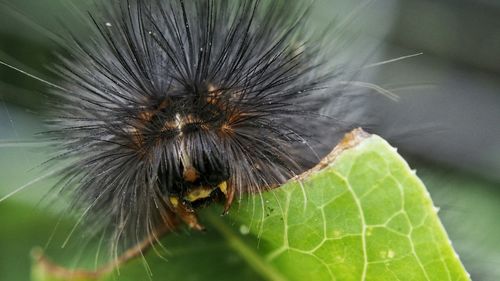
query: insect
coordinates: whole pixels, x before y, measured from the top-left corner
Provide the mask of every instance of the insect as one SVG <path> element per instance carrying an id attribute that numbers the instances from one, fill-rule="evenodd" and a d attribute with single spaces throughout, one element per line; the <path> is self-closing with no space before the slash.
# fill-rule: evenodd
<path id="1" fill-rule="evenodd" d="M 155 0 L 122 0 L 99 4 L 98 12 L 89 13 L 90 38 L 84 38 L 70 32 L 64 39 L 58 63 L 51 66 L 58 79 L 51 86 L 49 107 L 52 113 L 46 138 L 56 143 L 58 153 L 49 163 L 66 163 L 56 187 L 72 199 L 72 208 L 81 214 L 78 223 L 95 232 L 110 233 L 114 249 L 126 250 L 160 229 L 174 229 L 181 222 L 196 230 L 203 230 L 204 226 L 197 216 L 198 209 L 214 202 L 222 202 L 225 213 L 229 212 L 233 203 L 247 193 L 259 193 L 275 188 L 313 165 L 319 158 L 308 156 L 319 150 L 327 151 L 334 145 L 318 141 L 321 130 L 344 131 L 357 124 L 343 125 L 339 111 L 332 114 L 332 104 L 339 106 L 346 91 L 341 82 L 342 71 L 328 66 L 319 41 L 304 31 L 310 6 L 299 1 L 219 0 Z"/>

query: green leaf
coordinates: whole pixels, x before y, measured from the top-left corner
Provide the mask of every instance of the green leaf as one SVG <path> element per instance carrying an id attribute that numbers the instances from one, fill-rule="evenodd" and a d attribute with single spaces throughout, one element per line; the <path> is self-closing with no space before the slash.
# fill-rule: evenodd
<path id="1" fill-rule="evenodd" d="M 248 246 L 260 259 L 254 268 L 267 267 L 261 273 L 270 280 L 440 280 L 470 280 L 469 276 L 454 251 L 445 231 L 440 222 L 430 197 L 424 186 L 407 164 L 387 142 L 377 136 L 366 136 L 358 131 L 353 139 L 348 139 L 332 154 L 326 167 L 308 174 L 305 178 L 293 181 L 278 189 L 241 205 L 238 214 L 231 216 L 250 234 L 259 238 L 259 246 L 253 245 Z M 224 233 L 230 231 L 220 222 L 215 226 Z M 225 235 L 232 240 L 234 235 Z"/>
<path id="2" fill-rule="evenodd" d="M 389 144 L 379 137 L 355 131 L 336 148 L 333 153 L 318 166 L 304 175 L 273 191 L 247 197 L 234 207 L 229 218 L 219 216 L 220 210 L 219 206 L 203 211 L 201 220 L 208 227 L 208 234 L 194 233 L 174 235 L 165 238 L 163 242 L 169 252 L 167 263 L 152 252 L 147 257 L 149 267 L 153 272 L 153 280 L 287 280 L 385 280 L 438 280 L 471 280 L 454 251 L 425 187 L 406 163 Z M 147 280 L 148 276 L 142 265 L 142 261 L 138 260 L 120 269 L 120 276 L 113 276 L 118 280 Z M 45 277 L 33 281 L 60 281 Z"/>

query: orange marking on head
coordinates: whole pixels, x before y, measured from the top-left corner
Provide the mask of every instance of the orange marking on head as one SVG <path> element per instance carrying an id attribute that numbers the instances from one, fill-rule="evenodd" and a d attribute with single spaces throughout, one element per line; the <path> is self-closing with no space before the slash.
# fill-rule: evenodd
<path id="1" fill-rule="evenodd" d="M 188 182 L 193 183 L 198 180 L 200 175 L 196 169 L 192 167 L 189 167 L 184 170 L 183 175 L 184 180 Z"/>
<path id="2" fill-rule="evenodd" d="M 231 127 L 232 126 L 226 123 L 224 123 L 221 127 L 221 131 L 227 134 L 229 134 L 233 133 L 233 128 Z"/>
<path id="3" fill-rule="evenodd" d="M 208 96 L 206 100 L 209 104 L 214 104 L 214 105 L 218 103 L 219 98 L 222 93 L 223 92 L 219 90 L 212 84 L 208 84 L 207 91 L 208 89 Z"/>
<path id="4" fill-rule="evenodd" d="M 168 99 L 164 99 L 159 105 L 156 109 L 148 110 L 143 111 L 139 113 L 139 119 L 143 121 L 149 121 L 162 110 L 168 107 L 168 106 L 170 102 Z"/>
<path id="5" fill-rule="evenodd" d="M 141 148 L 143 146 L 144 142 L 143 138 L 138 129 L 134 127 L 130 127 L 130 128 L 129 132 L 131 133 L 132 141 L 138 148 Z"/>
<path id="6" fill-rule="evenodd" d="M 133 142 L 139 147 L 142 147 L 144 143 L 143 137 L 141 133 L 141 128 L 146 127 L 149 122 L 162 110 L 169 106 L 170 100 L 168 99 L 163 99 L 159 105 L 156 109 L 148 110 L 144 108 L 145 110 L 140 112 L 137 117 L 137 124 L 131 127 L 130 132 L 132 135 Z M 175 128 L 175 123 L 171 122 L 172 123 L 166 122 L 164 126 L 161 131 L 167 130 L 171 127 Z"/>
<path id="7" fill-rule="evenodd" d="M 161 132 L 164 132 L 169 130 L 173 130 L 177 128 L 177 125 L 175 121 L 173 120 L 169 120 L 165 122 L 161 130 Z"/>

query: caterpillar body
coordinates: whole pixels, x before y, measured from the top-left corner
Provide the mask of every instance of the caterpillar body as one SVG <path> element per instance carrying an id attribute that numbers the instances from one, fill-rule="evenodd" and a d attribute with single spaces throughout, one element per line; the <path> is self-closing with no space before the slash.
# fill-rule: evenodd
<path id="1" fill-rule="evenodd" d="M 332 104 L 339 106 L 346 92 L 344 87 L 331 86 L 343 73 L 329 67 L 319 41 L 304 31 L 310 6 L 298 0 L 280 0 L 270 1 L 248 0 L 231 1 L 227 0 L 120 0 L 98 5 L 98 12 L 90 13 L 89 36 L 79 36 L 70 32 L 64 38 L 58 62 L 51 67 L 59 80 L 50 92 L 51 119 L 46 137 L 56 143 L 57 155 L 49 162 L 65 164 L 56 187 L 72 198 L 72 208 L 81 213 L 81 224 L 94 233 L 110 233 L 113 251 L 127 249 L 161 229 L 173 229 L 181 222 L 196 230 L 205 229 L 197 217 L 197 209 L 213 202 L 222 202 L 226 214 L 234 202 L 247 193 L 258 193 L 275 188 L 315 164 L 311 157 L 319 146 L 325 152 L 332 147 L 332 143 L 320 144 L 317 138 L 320 130 L 346 130 L 357 125 L 343 126 L 340 115 L 324 114 Z"/>

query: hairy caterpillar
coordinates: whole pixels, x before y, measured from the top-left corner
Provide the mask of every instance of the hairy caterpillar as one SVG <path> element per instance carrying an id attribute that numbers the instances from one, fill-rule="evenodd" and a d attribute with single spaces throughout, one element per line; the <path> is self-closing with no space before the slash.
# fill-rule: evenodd
<path id="1" fill-rule="evenodd" d="M 257 193 L 273 188 L 312 165 L 314 161 L 307 156 L 318 147 L 328 150 L 333 143 L 316 144 L 323 130 L 338 131 L 344 127 L 338 115 L 322 116 L 334 104 L 343 104 L 342 98 L 346 93 L 337 80 L 341 73 L 329 68 L 319 46 L 304 30 L 308 6 L 296 1 L 260 1 L 254 0 L 232 1 L 152 1 L 130 0 L 101 4 L 99 13 L 91 15 L 93 33 L 89 41 L 73 35 L 66 39 L 59 63 L 53 67 L 60 79 L 52 93 L 51 106 L 55 116 L 50 120 L 51 130 L 46 135 L 57 143 L 59 153 L 55 161 L 64 160 L 68 162 L 58 186 L 72 197 L 74 209 L 82 213 L 86 228 L 110 233 L 114 248 L 126 249 L 164 226 L 175 228 L 177 217 L 195 229 L 204 229 L 196 217 L 197 208 L 215 201 L 222 201 L 227 212 L 233 201 L 245 193 Z"/>

